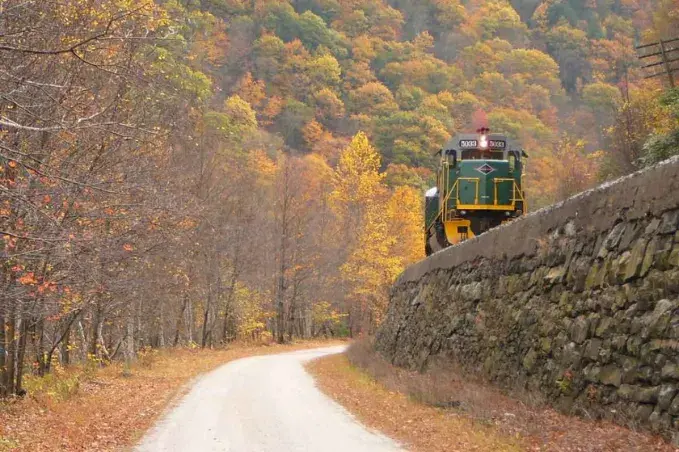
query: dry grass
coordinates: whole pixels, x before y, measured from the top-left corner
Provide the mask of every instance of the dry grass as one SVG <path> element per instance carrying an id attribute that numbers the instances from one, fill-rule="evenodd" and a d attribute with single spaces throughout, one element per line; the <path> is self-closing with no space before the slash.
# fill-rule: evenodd
<path id="1" fill-rule="evenodd" d="M 67 450 L 72 451 L 102 451 L 119 450 L 135 443 L 182 391 L 192 379 L 227 362 L 247 356 L 270 354 L 335 344 L 327 342 L 305 342 L 288 345 L 254 346 L 238 345 L 225 350 L 174 350 L 163 353 L 146 354 L 131 370 L 116 364 L 99 370 L 77 368 L 61 371 L 47 379 L 28 379 L 29 397 L 9 403 L 0 404 L 0 450 L 37 451 Z"/>
<path id="2" fill-rule="evenodd" d="M 412 450 L 503 450 L 510 445 L 524 450 L 569 452 L 574 451 L 654 451 L 668 452 L 677 450 L 658 437 L 633 431 L 607 422 L 590 421 L 561 414 L 524 395 L 511 397 L 477 379 L 461 378 L 461 372 L 448 364 L 436 363 L 425 373 L 411 372 L 392 366 L 374 351 L 369 340 L 352 344 L 346 357 L 321 360 L 311 365 L 322 388 L 371 425 L 412 446 Z M 481 431 L 496 438 L 497 444 L 478 443 L 473 447 L 451 446 L 459 435 L 460 429 L 464 438 L 475 438 L 469 431 Z M 422 423 L 439 424 L 416 428 L 402 428 L 406 419 L 416 419 L 423 415 Z M 384 411 L 372 410 L 371 406 L 386 404 Z M 440 434 L 440 439 L 433 441 L 427 435 Z M 399 409 L 387 408 L 398 400 Z M 509 437 L 516 440 L 502 445 Z"/>
<path id="3" fill-rule="evenodd" d="M 411 451 L 433 452 L 474 451 L 521 451 L 521 443 L 517 439 L 502 435 L 492 428 L 455 413 L 418 403 L 401 392 L 390 390 L 350 364 L 346 355 L 334 355 L 313 361 L 307 365 L 308 370 L 314 375 L 320 388 L 357 416 L 359 420 L 368 426 L 376 429 L 402 443 Z"/>

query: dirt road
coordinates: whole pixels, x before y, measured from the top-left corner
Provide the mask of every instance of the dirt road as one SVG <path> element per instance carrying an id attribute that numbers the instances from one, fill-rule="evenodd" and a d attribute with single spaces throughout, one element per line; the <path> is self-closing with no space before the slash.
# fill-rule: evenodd
<path id="1" fill-rule="evenodd" d="M 367 430 L 340 406 L 319 391 L 303 367 L 304 362 L 321 356 L 343 352 L 344 346 L 243 359 L 232 362 L 201 378 L 175 408 L 152 429 L 137 447 L 137 451 L 179 451 L 282 452 L 312 451 L 391 452 L 401 450 L 395 442 L 381 435 Z"/>

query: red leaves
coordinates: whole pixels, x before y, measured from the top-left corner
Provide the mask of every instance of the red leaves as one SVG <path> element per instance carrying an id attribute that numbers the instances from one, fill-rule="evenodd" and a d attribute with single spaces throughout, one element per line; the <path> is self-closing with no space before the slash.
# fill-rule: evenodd
<path id="1" fill-rule="evenodd" d="M 41 284 L 38 288 L 38 293 L 42 294 L 48 291 L 52 293 L 56 292 L 57 290 L 57 286 L 56 284 L 52 282 L 46 281 Z"/>
<path id="2" fill-rule="evenodd" d="M 38 282 L 33 272 L 29 272 L 17 279 L 17 281 L 23 285 L 34 285 L 38 283 Z"/>

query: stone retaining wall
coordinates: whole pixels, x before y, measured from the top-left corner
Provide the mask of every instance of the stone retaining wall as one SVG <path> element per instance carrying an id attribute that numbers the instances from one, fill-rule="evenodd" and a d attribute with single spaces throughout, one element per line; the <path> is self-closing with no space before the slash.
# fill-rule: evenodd
<path id="1" fill-rule="evenodd" d="M 481 374 L 505 388 L 522 388 L 537 393 L 562 410 L 637 425 L 669 435 L 679 430 L 679 159 L 675 159 L 522 218 L 455 247 L 449 248 L 406 270 L 393 287 L 388 315 L 376 338 L 376 348 L 396 365 L 423 369 L 433 355 L 444 355 L 473 374 Z"/>

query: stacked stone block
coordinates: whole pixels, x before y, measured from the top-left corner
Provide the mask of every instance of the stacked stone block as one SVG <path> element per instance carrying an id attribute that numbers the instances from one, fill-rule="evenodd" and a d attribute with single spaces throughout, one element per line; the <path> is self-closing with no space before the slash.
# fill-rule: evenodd
<path id="1" fill-rule="evenodd" d="M 641 427 L 670 436 L 679 429 L 679 158 L 570 199 L 554 207 L 530 215 L 453 248 L 449 248 L 408 269 L 393 287 L 387 318 L 377 334 L 376 348 L 396 365 L 424 369 L 434 355 L 455 361 L 472 375 L 479 374 L 505 388 L 519 388 L 538 394 L 546 401 L 566 412 L 610 419 L 623 424 Z"/>

